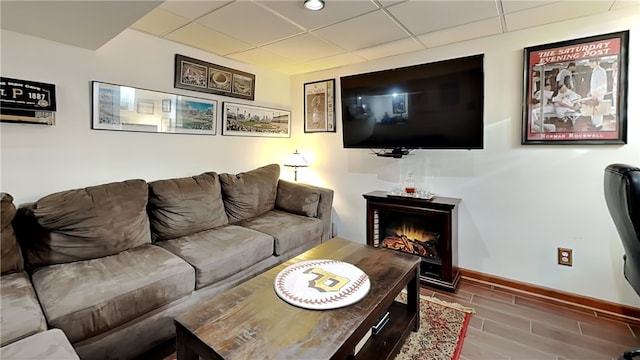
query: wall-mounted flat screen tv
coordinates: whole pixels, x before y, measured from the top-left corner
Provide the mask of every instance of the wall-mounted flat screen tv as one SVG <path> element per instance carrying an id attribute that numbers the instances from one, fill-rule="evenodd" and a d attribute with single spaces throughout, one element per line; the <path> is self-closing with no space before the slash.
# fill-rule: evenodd
<path id="1" fill-rule="evenodd" d="M 482 149 L 484 133 L 484 54 L 368 73 L 340 77 L 341 93 L 343 144 L 345 148 L 391 149 L 401 152 L 408 149 Z"/>

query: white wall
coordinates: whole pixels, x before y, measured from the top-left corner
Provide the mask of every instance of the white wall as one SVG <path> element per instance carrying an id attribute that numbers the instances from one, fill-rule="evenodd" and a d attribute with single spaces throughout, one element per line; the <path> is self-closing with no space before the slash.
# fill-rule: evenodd
<path id="1" fill-rule="evenodd" d="M 340 237 L 365 242 L 365 202 L 361 194 L 375 190 L 388 190 L 395 186 L 406 166 L 423 166 L 430 178 L 430 189 L 439 195 L 461 198 L 459 260 L 461 267 L 537 285 L 640 307 L 640 299 L 622 278 L 622 247 L 605 205 L 602 193 L 603 167 L 612 162 L 640 163 L 640 132 L 638 116 L 639 81 L 629 83 L 628 146 L 520 146 L 523 47 L 627 29 L 631 29 L 630 79 L 638 78 L 640 59 L 635 39 L 640 18 L 625 11 L 461 43 L 432 50 L 304 76 L 288 77 L 226 60 L 204 52 L 128 30 L 96 52 L 84 50 L 7 31 L 1 31 L 1 76 L 56 83 L 58 106 L 56 126 L 0 124 L 1 167 L 0 190 L 13 194 L 18 204 L 35 200 L 51 192 L 132 178 L 154 179 L 193 175 L 204 171 L 239 172 L 272 162 L 281 163 L 284 156 L 298 147 L 312 166 L 299 172 L 299 180 L 335 189 L 334 216 Z M 337 133 L 303 133 L 303 83 L 357 73 L 452 58 L 477 53 L 486 53 L 485 149 L 480 151 L 421 151 L 401 160 L 374 157 L 365 150 L 344 150 L 339 115 Z M 256 74 L 256 100 L 250 103 L 293 110 L 291 139 L 214 136 L 139 133 L 90 130 L 91 114 L 90 80 L 95 80 L 205 98 L 235 102 L 239 100 L 173 88 L 174 53 L 181 54 Z M 555 250 L 558 246 L 574 248 L 574 267 L 556 266 Z M 292 178 L 291 171 L 283 168 L 282 178 Z"/>
<path id="2" fill-rule="evenodd" d="M 2 76 L 56 84 L 58 108 L 55 126 L 1 124 L 2 165 L 1 190 L 12 194 L 18 203 L 35 200 L 51 192 L 133 178 L 152 180 L 162 178 L 194 175 L 205 171 L 240 172 L 273 162 L 280 163 L 286 154 L 295 151 L 289 144 L 291 139 L 221 136 L 219 125 L 215 136 L 126 132 L 118 131 L 91 130 L 91 80 L 100 81 L 171 93 L 218 100 L 220 110 L 224 101 L 254 104 L 283 109 L 290 109 L 290 80 L 288 76 L 254 68 L 224 59 L 202 51 L 150 36 L 129 29 L 95 52 L 65 45 L 8 31 L 2 31 L 1 72 Z M 256 74 L 256 98 L 254 102 L 173 88 L 174 57 L 177 53 Z M 290 175 L 283 169 L 283 177 Z"/>
<path id="3" fill-rule="evenodd" d="M 400 160 L 376 157 L 367 150 L 343 149 L 339 105 L 337 133 L 296 134 L 293 140 L 300 144 L 301 151 L 314 153 L 316 162 L 313 167 L 336 192 L 335 211 L 340 235 L 349 239 L 365 241 L 366 207 L 362 194 L 374 190 L 392 190 L 408 167 L 425 168 L 425 186 L 438 195 L 462 198 L 459 219 L 459 267 L 558 290 L 634 306 L 640 306 L 640 299 L 624 279 L 622 273 L 622 246 L 604 202 L 602 178 L 605 165 L 616 162 L 640 165 L 640 129 L 638 100 L 640 96 L 640 53 L 638 43 L 640 17 L 637 10 L 633 9 L 480 39 L 327 71 L 294 77 L 291 89 L 301 89 L 304 82 L 335 78 L 339 93 L 339 76 L 435 61 L 480 53 L 485 53 L 485 149 L 480 151 L 442 151 L 422 150 Z M 628 144 L 623 146 L 537 145 L 521 145 L 523 51 L 526 47 L 618 31 L 631 29 L 629 78 L 628 97 Z M 574 266 L 557 266 L 556 247 L 568 247 L 574 249 Z M 302 91 L 292 91 L 293 114 L 302 114 Z"/>

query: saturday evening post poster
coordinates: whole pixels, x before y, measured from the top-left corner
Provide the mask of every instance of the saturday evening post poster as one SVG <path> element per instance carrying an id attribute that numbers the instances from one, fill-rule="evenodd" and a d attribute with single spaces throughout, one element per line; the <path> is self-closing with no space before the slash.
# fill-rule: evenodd
<path id="1" fill-rule="evenodd" d="M 523 98 L 523 121 L 522 144 L 626 144 L 626 101 L 629 31 L 615 33 L 525 48 L 524 68 L 525 82 Z"/>

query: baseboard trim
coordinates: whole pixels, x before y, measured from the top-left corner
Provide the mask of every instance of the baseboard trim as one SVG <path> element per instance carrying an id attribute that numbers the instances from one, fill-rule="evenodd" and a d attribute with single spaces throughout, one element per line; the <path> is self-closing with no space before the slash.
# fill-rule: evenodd
<path id="1" fill-rule="evenodd" d="M 488 283 L 500 287 L 510 288 L 519 292 L 527 294 L 541 301 L 576 309 L 593 311 L 597 317 L 598 316 L 619 320 L 622 319 L 640 324 L 640 308 L 619 304 L 598 299 L 574 294 L 531 284 L 512 280 L 471 270 L 459 268 L 460 272 L 463 279 Z"/>

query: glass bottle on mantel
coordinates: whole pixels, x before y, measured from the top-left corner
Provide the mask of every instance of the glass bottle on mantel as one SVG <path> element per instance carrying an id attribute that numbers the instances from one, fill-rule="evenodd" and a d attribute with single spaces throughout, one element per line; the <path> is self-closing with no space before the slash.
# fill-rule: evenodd
<path id="1" fill-rule="evenodd" d="M 404 185 L 404 192 L 409 195 L 414 195 L 416 192 L 415 182 L 414 175 L 413 171 L 408 171 L 407 174 Z"/>

